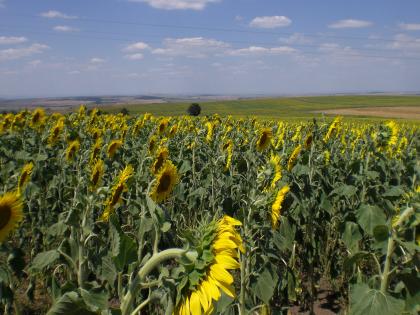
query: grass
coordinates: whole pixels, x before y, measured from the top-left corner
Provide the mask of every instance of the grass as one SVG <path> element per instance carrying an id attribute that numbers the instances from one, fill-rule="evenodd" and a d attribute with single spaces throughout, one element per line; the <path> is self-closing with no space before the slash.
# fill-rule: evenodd
<path id="1" fill-rule="evenodd" d="M 365 107 L 393 106 L 416 106 L 420 107 L 420 96 L 377 96 L 370 95 L 366 96 L 327 96 L 305 97 L 266 98 L 256 99 L 247 99 L 228 101 L 221 101 L 201 102 L 202 111 L 201 115 L 211 115 L 217 113 L 220 115 L 245 116 L 257 116 L 261 118 L 294 118 L 301 119 L 305 118 L 322 117 L 323 113 L 314 113 L 314 111 L 320 111 L 330 109 Z M 154 104 L 134 104 L 128 105 L 122 104 L 109 106 L 103 110 L 110 112 L 119 112 L 122 108 L 126 107 L 131 114 L 136 114 L 148 112 L 158 116 L 172 116 L 185 115 L 188 107 L 190 103 L 158 103 Z M 372 117 L 357 116 L 358 119 L 372 119 Z"/>

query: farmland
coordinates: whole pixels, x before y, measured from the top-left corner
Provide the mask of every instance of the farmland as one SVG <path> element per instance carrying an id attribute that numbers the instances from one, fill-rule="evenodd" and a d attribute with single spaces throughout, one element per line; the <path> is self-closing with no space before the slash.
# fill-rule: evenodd
<path id="1" fill-rule="evenodd" d="M 47 115 L 43 109 L 0 115 L 0 244 L 0 304 L 3 314 L 134 314 L 278 314 L 314 312 L 319 294 L 327 289 L 337 307 L 317 306 L 330 311 L 354 314 L 417 314 L 419 310 L 420 190 L 419 125 L 414 122 L 387 120 L 350 120 L 340 117 L 327 119 L 310 111 L 371 106 L 418 106 L 420 97 L 354 96 L 249 100 L 203 103 L 202 117 L 181 116 L 188 106 L 184 103 L 129 106 L 130 116 L 116 114 L 123 106 L 109 106 L 110 114 L 82 107 L 72 113 Z"/>

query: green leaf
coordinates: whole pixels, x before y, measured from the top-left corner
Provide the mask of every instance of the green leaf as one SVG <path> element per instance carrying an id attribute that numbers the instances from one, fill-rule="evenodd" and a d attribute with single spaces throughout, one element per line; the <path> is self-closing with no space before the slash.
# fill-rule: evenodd
<path id="1" fill-rule="evenodd" d="M 81 295 L 84 301 L 91 311 L 96 312 L 100 310 L 106 310 L 108 307 L 108 292 L 105 290 L 101 288 L 93 288 L 88 291 L 84 289 L 80 289 Z"/>
<path id="2" fill-rule="evenodd" d="M 344 233 L 342 235 L 342 239 L 347 248 L 352 252 L 354 252 L 358 250 L 359 246 L 358 247 L 358 242 L 361 240 L 362 236 L 359 230 L 359 227 L 356 223 L 348 221 L 349 222 L 346 222 Z"/>
<path id="3" fill-rule="evenodd" d="M 117 274 L 116 268 L 114 263 L 111 257 L 107 256 L 106 256 L 102 258 L 102 279 L 107 280 L 111 287 L 113 287 Z"/>
<path id="4" fill-rule="evenodd" d="M 363 205 L 356 211 L 356 216 L 359 224 L 366 233 L 373 235 L 373 231 L 376 226 L 381 225 L 386 225 L 386 217 L 384 213 L 381 209 L 376 206 L 367 205 Z"/>
<path id="5" fill-rule="evenodd" d="M 60 256 L 59 252 L 56 250 L 50 250 L 50 251 L 39 253 L 33 260 L 30 269 L 32 271 L 40 271 L 44 268 L 56 261 Z"/>
<path id="6" fill-rule="evenodd" d="M 357 190 L 355 186 L 343 184 L 343 185 L 340 186 L 334 189 L 330 194 L 331 195 L 335 194 L 339 196 L 343 196 L 350 197 L 356 194 Z"/>
<path id="7" fill-rule="evenodd" d="M 118 271 L 123 271 L 124 267 L 136 261 L 137 259 L 137 248 L 136 244 L 133 240 L 123 233 L 121 233 L 120 236 L 118 255 L 114 256 L 113 260 Z"/>
<path id="8" fill-rule="evenodd" d="M 351 272 L 354 265 L 357 264 L 364 259 L 369 257 L 370 255 L 370 253 L 363 251 L 362 252 L 358 252 L 346 258 L 345 258 L 343 266 L 345 271 L 348 273 L 350 273 Z"/>
<path id="9" fill-rule="evenodd" d="M 405 305 L 404 301 L 395 298 L 387 294 L 382 294 L 379 290 L 371 289 L 367 284 L 361 283 L 362 284 L 357 284 L 351 287 L 350 298 L 350 315 L 401 315 L 403 311 Z"/>
<path id="10" fill-rule="evenodd" d="M 265 269 L 260 275 L 253 289 L 255 295 L 266 304 L 268 305 L 271 298 L 272 298 L 276 284 L 277 281 L 275 279 L 269 271 L 269 270 Z"/>
<path id="11" fill-rule="evenodd" d="M 381 195 L 384 197 L 398 197 L 403 195 L 404 194 L 404 190 L 399 186 L 392 186 L 391 188 L 386 191 L 386 192 Z"/>
<path id="12" fill-rule="evenodd" d="M 83 302 L 82 298 L 76 292 L 72 291 L 65 294 L 51 307 L 47 314 L 48 315 L 93 315 L 96 314 L 87 310 L 86 306 Z"/>
<path id="13" fill-rule="evenodd" d="M 387 226 L 385 225 L 378 225 L 374 228 L 373 233 L 374 237 L 377 242 L 383 242 L 387 240 L 389 236 L 389 231 Z"/>

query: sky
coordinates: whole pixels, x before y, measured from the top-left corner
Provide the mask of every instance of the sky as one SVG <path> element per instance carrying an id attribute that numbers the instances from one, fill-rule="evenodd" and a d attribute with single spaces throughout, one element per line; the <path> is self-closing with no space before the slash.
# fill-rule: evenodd
<path id="1" fill-rule="evenodd" d="M 0 0 L 0 98 L 102 95 L 201 94 L 245 95 L 260 94 L 276 95 L 365 92 L 373 91 L 388 92 L 420 91 L 420 0 L 157 0 Z"/>

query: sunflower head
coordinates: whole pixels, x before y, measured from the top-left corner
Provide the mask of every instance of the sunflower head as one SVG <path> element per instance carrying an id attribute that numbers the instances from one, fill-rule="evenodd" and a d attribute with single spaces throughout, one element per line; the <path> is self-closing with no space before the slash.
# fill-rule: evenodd
<path id="1" fill-rule="evenodd" d="M 17 191 L 18 195 L 20 195 L 24 189 L 26 185 L 30 179 L 33 169 L 34 165 L 31 161 L 30 163 L 25 164 L 22 169 L 20 177 L 19 176 Z"/>
<path id="2" fill-rule="evenodd" d="M 165 147 L 159 149 L 156 155 L 155 160 L 152 165 L 152 172 L 153 174 L 157 174 L 160 169 L 163 165 L 164 163 L 167 159 L 169 155 L 169 152 L 167 148 Z"/>
<path id="3" fill-rule="evenodd" d="M 107 154 L 109 158 L 113 158 L 118 149 L 122 146 L 123 143 L 122 140 L 112 140 L 109 144 L 107 150 Z"/>
<path id="4" fill-rule="evenodd" d="M 279 190 L 277 194 L 274 203 L 272 204 L 271 217 L 272 228 L 277 228 L 279 223 L 280 216 L 283 203 L 287 193 L 290 191 L 290 186 L 286 185 Z"/>
<path id="5" fill-rule="evenodd" d="M 162 118 L 159 123 L 158 126 L 158 133 L 161 134 L 165 132 L 167 128 L 169 123 L 169 119 L 165 118 Z"/>
<path id="6" fill-rule="evenodd" d="M 297 159 L 301 151 L 302 147 L 301 145 L 298 145 L 293 151 L 290 157 L 289 158 L 287 165 L 288 171 L 291 171 L 295 165 Z"/>
<path id="7" fill-rule="evenodd" d="M 256 145 L 257 150 L 260 152 L 264 151 L 271 143 L 272 137 L 272 132 L 271 128 L 265 128 L 261 130 L 261 131 L 258 139 Z"/>
<path id="8" fill-rule="evenodd" d="M 22 202 L 18 194 L 14 192 L 12 193 L 7 193 L 0 197 L 0 243 L 2 243 L 6 238 L 17 226 L 23 219 Z"/>
<path id="9" fill-rule="evenodd" d="M 45 119 L 46 113 L 45 115 L 45 110 L 41 108 L 36 108 L 38 109 L 35 109 L 32 115 L 31 120 L 31 126 L 34 127 L 35 127 L 43 123 Z"/>
<path id="10" fill-rule="evenodd" d="M 150 197 L 156 202 L 161 202 L 168 198 L 175 186 L 179 182 L 179 177 L 178 172 L 176 166 L 172 162 L 168 160 L 164 164 L 156 175 L 156 181 L 150 192 Z"/>
<path id="11" fill-rule="evenodd" d="M 148 145 L 148 149 L 150 154 L 152 154 L 154 151 L 155 150 L 158 139 L 157 139 L 156 135 L 154 135 L 150 137 Z"/>
<path id="12" fill-rule="evenodd" d="M 50 132 L 50 134 L 48 138 L 48 144 L 51 146 L 53 146 L 58 140 L 64 128 L 64 118 L 60 118 L 51 129 Z"/>
<path id="13" fill-rule="evenodd" d="M 102 160 L 98 159 L 93 166 L 92 170 L 91 171 L 91 176 L 90 178 L 92 189 L 95 189 L 100 183 L 102 179 L 104 172 L 104 163 Z"/>
<path id="14" fill-rule="evenodd" d="M 78 140 L 74 140 L 70 142 L 66 150 L 66 160 L 68 161 L 72 161 L 75 157 L 77 152 L 80 148 L 80 143 Z"/>
<path id="15" fill-rule="evenodd" d="M 174 124 L 171 128 L 169 132 L 169 135 L 167 135 L 171 138 L 174 137 L 177 132 L 178 128 L 178 124 Z"/>
<path id="16" fill-rule="evenodd" d="M 211 314 L 214 308 L 213 304 L 220 299 L 222 290 L 226 295 L 235 298 L 235 291 L 233 285 L 234 279 L 229 271 L 239 269 L 240 265 L 238 261 L 240 251 L 244 252 L 244 248 L 242 243 L 242 239 L 236 228 L 242 224 L 235 219 L 225 215 L 221 220 L 212 222 L 204 226 L 199 232 L 195 232 L 194 238 L 191 243 L 193 249 L 186 255 L 189 260 L 186 260 L 180 274 L 176 302 L 175 315 L 182 314 L 190 315 L 201 314 Z"/>

